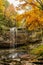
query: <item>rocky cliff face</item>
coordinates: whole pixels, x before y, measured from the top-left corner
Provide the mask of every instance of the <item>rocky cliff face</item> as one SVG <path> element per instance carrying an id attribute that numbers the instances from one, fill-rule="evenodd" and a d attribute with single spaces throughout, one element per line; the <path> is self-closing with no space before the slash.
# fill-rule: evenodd
<path id="1" fill-rule="evenodd" d="M 29 44 L 29 43 L 32 43 L 33 44 L 34 43 L 35 44 L 35 43 L 39 43 L 40 41 L 42 41 L 43 34 L 41 30 L 32 30 L 32 31 L 27 31 L 26 29 L 22 29 L 22 28 L 17 29 L 17 32 L 14 33 L 15 36 L 14 36 L 14 39 L 13 36 L 11 36 L 11 34 L 9 30 L 7 33 L 4 34 L 3 36 L 2 35 L 0 35 L 0 45 L 2 45 L 3 42 L 3 46 L 6 46 L 6 47 L 9 46 L 10 47 L 10 44 L 12 47 L 13 41 L 14 41 L 14 46 L 15 44 L 27 44 L 27 43 Z M 12 37 L 12 38 L 11 38 Z M 15 40 L 15 41 L 14 40 Z M 7 45 L 6 44 L 7 44 Z"/>

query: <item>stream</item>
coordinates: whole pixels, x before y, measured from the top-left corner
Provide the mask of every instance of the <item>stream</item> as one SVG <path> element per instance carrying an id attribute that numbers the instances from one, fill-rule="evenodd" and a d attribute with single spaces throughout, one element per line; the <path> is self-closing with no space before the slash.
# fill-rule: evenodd
<path id="1" fill-rule="evenodd" d="M 15 41 L 15 31 L 17 36 L 17 30 L 14 26 L 14 28 L 11 28 L 10 31 L 10 39 L 12 42 L 12 44 L 10 44 L 10 49 L 0 49 L 0 65 L 43 65 L 43 64 L 37 63 L 38 62 L 35 63 L 31 62 L 31 58 L 29 54 L 29 52 L 28 54 L 26 50 L 22 50 L 22 52 L 20 48 L 19 50 L 17 49 L 16 49 L 14 45 Z M 13 48 L 14 49 L 11 49 L 11 45 Z M 17 40 L 16 39 L 16 41 L 17 41 Z M 16 43 L 17 45 L 17 42 Z M 19 46 L 19 45 L 18 44 L 18 46 Z"/>
<path id="2" fill-rule="evenodd" d="M 0 65 L 43 65 L 41 64 L 37 64 L 29 62 L 30 61 L 26 59 L 27 57 L 31 58 L 27 55 L 29 55 L 26 51 L 22 51 L 14 49 L 0 49 Z"/>

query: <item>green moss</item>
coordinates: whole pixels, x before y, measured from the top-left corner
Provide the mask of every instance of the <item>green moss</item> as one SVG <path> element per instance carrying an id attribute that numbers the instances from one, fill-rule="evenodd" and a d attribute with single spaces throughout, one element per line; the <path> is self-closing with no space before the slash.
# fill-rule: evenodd
<path id="1" fill-rule="evenodd" d="M 43 55 L 43 45 L 42 45 L 38 46 L 38 47 L 31 50 L 31 53 L 34 54 L 39 55 L 39 56 Z"/>

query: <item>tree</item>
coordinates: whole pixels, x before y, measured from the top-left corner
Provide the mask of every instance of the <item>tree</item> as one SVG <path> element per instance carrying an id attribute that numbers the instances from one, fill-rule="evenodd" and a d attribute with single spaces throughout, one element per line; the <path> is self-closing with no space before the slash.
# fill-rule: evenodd
<path id="1" fill-rule="evenodd" d="M 1 33 L 5 32 L 3 31 L 9 28 L 6 26 L 6 22 L 5 13 L 5 8 L 7 8 L 6 4 L 7 6 L 6 1 L 8 3 L 7 0 L 2 1 L 4 0 L 0 0 L 0 33 Z M 10 4 L 8 4 L 8 5 L 9 5 Z"/>
<path id="2" fill-rule="evenodd" d="M 37 0 L 35 1 L 35 0 L 25 0 L 25 3 L 19 5 L 18 9 L 21 8 L 21 11 L 22 9 L 26 11 L 22 14 L 17 16 L 16 19 L 20 23 L 22 19 L 25 18 L 25 22 L 24 22 L 27 29 L 34 29 L 34 28 L 37 28 L 43 26 L 43 16 L 42 13 L 43 13 L 43 1 L 42 0 Z M 27 6 L 27 7 L 30 7 L 31 9 L 29 9 L 28 10 L 25 8 Z M 19 0 L 21 3 L 23 0 Z M 31 24 L 33 24 L 33 26 L 30 26 Z M 33 23 L 34 22 L 34 24 Z M 38 24 L 38 25 L 37 25 Z M 30 26 L 30 27 L 29 26 Z"/>

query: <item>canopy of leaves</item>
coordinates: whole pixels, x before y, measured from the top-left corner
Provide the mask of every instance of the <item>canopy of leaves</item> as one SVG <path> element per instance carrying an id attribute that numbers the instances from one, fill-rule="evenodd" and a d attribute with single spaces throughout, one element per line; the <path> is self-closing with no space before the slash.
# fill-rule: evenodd
<path id="1" fill-rule="evenodd" d="M 7 0 L 0 0 L 0 29 L 2 31 L 4 28 L 5 30 L 9 29 L 9 28 L 14 26 L 14 18 L 15 16 L 14 16 L 15 14 L 14 14 L 14 9 L 12 10 L 12 8 L 11 8 L 11 11 L 9 10 L 9 8 L 8 8 L 11 5 L 9 3 Z M 12 12 L 13 11 L 13 12 Z M 6 29 L 5 29 L 6 28 Z"/>
<path id="2" fill-rule="evenodd" d="M 16 19 L 19 24 L 22 20 L 25 19 L 25 22 L 23 22 L 23 24 L 25 23 L 25 27 L 31 30 L 31 31 L 32 29 L 37 28 L 43 26 L 43 1 L 42 0 L 25 0 L 25 3 L 21 5 L 18 8 L 24 9 L 23 10 L 25 10 L 25 12 L 23 14 L 16 16 Z M 19 0 L 21 3 L 23 0 Z M 26 6 L 28 9 L 26 9 Z M 22 23 L 18 25 L 21 25 Z M 31 24 L 33 24 L 32 27 Z M 29 9 L 30 6 L 30 9 Z M 34 24 L 33 23 L 34 23 Z"/>

